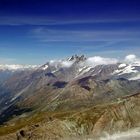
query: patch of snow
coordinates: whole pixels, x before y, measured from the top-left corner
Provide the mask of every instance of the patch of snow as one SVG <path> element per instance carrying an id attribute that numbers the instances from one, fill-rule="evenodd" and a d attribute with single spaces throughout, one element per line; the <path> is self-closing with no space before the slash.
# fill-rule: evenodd
<path id="1" fill-rule="evenodd" d="M 84 69 L 88 67 L 86 66 L 82 67 L 80 67 L 78 71 L 80 72 L 84 70 Z"/>
<path id="2" fill-rule="evenodd" d="M 135 66 L 140 66 L 140 62 L 138 61 L 135 62 L 130 65 Z"/>
<path id="3" fill-rule="evenodd" d="M 91 68 L 94 68 L 90 66 L 90 67 L 85 66 L 84 68 L 79 70 L 79 72 L 80 70 L 79 75 L 82 75 L 90 71 Z"/>
<path id="4" fill-rule="evenodd" d="M 58 69 L 53 71 L 50 73 L 54 73 L 58 71 Z"/>
<path id="5" fill-rule="evenodd" d="M 127 66 L 125 63 L 123 63 L 119 65 L 118 68 L 123 68 Z"/>
<path id="6" fill-rule="evenodd" d="M 129 80 L 140 80 L 140 74 L 137 74 L 139 75 L 129 78 Z"/>
<path id="7" fill-rule="evenodd" d="M 139 71 L 135 70 L 135 67 L 130 64 L 130 65 L 127 66 L 121 69 L 117 70 L 114 71 L 113 74 L 123 75 L 124 74 L 133 73 L 137 73 Z"/>
<path id="8" fill-rule="evenodd" d="M 48 67 L 48 65 L 46 65 L 41 69 L 46 70 Z"/>

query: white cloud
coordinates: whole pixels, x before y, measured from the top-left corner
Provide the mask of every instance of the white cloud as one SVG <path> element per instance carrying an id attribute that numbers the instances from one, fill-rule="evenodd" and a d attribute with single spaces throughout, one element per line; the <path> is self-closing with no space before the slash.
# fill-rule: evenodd
<path id="1" fill-rule="evenodd" d="M 61 63 L 63 67 L 70 67 L 73 63 L 73 61 L 62 61 L 62 63 Z"/>
<path id="2" fill-rule="evenodd" d="M 118 60 L 114 58 L 106 58 L 98 56 L 96 56 L 92 57 L 86 58 L 88 59 L 78 64 L 83 67 L 84 66 L 89 66 L 93 67 L 97 65 L 101 65 L 114 64 L 118 62 Z M 60 60 L 51 60 L 49 63 L 50 65 L 56 67 L 56 68 L 65 67 L 67 68 L 71 66 L 75 61 Z"/>
<path id="3" fill-rule="evenodd" d="M 39 67 L 40 66 L 34 65 L 21 65 L 13 64 L 9 65 L 5 64 L 6 65 L 2 64 L 0 66 L 0 70 L 18 70 L 31 69 L 35 69 Z"/>
<path id="4" fill-rule="evenodd" d="M 135 65 L 140 65 L 140 58 L 139 58 L 134 54 L 130 54 L 128 55 L 122 60 L 121 60 L 114 58 L 109 58 L 105 57 L 97 56 L 90 57 L 80 63 L 79 62 L 79 66 L 83 67 L 84 66 L 94 67 L 98 65 L 102 65 L 115 64 L 119 62 L 121 63 L 121 62 L 123 63 L 119 66 L 125 67 L 127 63 L 128 64 Z M 56 68 L 62 68 L 60 67 L 68 68 L 72 66 L 72 64 L 76 61 L 60 60 L 50 60 L 49 63 L 49 65 L 54 66 Z M 15 65 L 14 61 L 16 60 L 12 59 L 4 59 L 0 58 L 0 63 L 1 67 L 3 66 L 7 67 L 6 66 L 13 68 L 12 69 L 20 68 L 24 66 L 20 65 Z M 12 63 L 10 65 L 6 65 L 7 62 L 8 64 L 8 62 Z M 29 66 L 28 64 L 27 68 Z M 30 65 L 31 67 L 33 66 L 31 65 Z"/>
<path id="5" fill-rule="evenodd" d="M 136 56 L 137 55 L 131 54 L 130 54 L 126 56 L 125 59 L 126 62 L 130 63 L 138 60 Z"/>
<path id="6" fill-rule="evenodd" d="M 98 56 L 91 57 L 87 58 L 84 62 L 79 63 L 79 64 L 81 67 L 85 66 L 94 67 L 98 65 L 102 65 L 115 64 L 121 62 L 119 63 L 123 62 L 123 66 L 129 63 L 140 63 L 140 59 L 135 55 L 133 54 L 129 54 L 131 55 L 127 55 L 124 60 L 120 60 L 115 58 L 110 58 Z M 67 67 L 67 68 L 71 66 L 74 62 L 75 61 L 60 60 L 52 60 L 48 63 L 51 65 L 56 67 L 57 68 L 63 67 Z"/>
<path id="7" fill-rule="evenodd" d="M 138 35 L 139 37 L 140 33 L 136 31 L 122 31 L 124 32 L 117 30 L 118 31 L 106 30 L 89 30 L 91 31 L 80 30 L 74 31 L 76 30 L 55 30 L 44 27 L 40 27 L 38 28 L 32 29 L 30 32 L 32 37 L 39 40 L 40 41 L 45 43 L 51 42 L 74 41 L 93 41 L 102 41 L 117 42 L 122 40 L 125 41 L 129 39 L 130 40 L 139 40 Z"/>
<path id="8" fill-rule="evenodd" d="M 138 57 L 134 54 L 130 54 L 126 56 L 124 60 L 124 62 L 128 64 L 140 66 L 140 58 Z"/>
<path id="9" fill-rule="evenodd" d="M 51 60 L 49 63 L 50 65 L 56 67 L 56 68 L 63 67 L 70 67 L 74 62 L 74 61 L 60 60 Z"/>
<path id="10" fill-rule="evenodd" d="M 91 66 L 101 65 L 114 64 L 118 62 L 118 60 L 114 58 L 106 58 L 98 56 L 93 56 L 95 57 L 90 57 L 86 60 L 85 64 L 86 62 L 86 65 Z"/>
<path id="11" fill-rule="evenodd" d="M 50 18 L 46 16 L 40 16 L 42 17 L 38 16 L 33 17 L 27 16 L 13 16 L 15 17 L 7 16 L 1 16 L 0 19 L 0 25 L 10 25 L 14 26 L 25 25 L 60 25 L 75 24 L 73 23 L 77 24 L 86 23 L 84 24 L 89 23 L 114 23 L 125 22 L 123 21 L 127 22 L 131 21 L 131 22 L 133 21 L 134 22 L 139 20 L 139 17 L 138 19 L 136 18 L 131 19 L 131 20 L 127 18 L 123 18 L 115 19 L 117 18 L 111 19 L 113 18 L 109 19 L 111 18 L 106 19 L 105 17 L 105 19 L 99 18 L 93 20 L 93 19 L 86 20 L 82 19 L 75 19 L 73 20 L 69 19 L 71 20 L 61 18 L 59 21 L 57 18 L 57 20 Z"/>

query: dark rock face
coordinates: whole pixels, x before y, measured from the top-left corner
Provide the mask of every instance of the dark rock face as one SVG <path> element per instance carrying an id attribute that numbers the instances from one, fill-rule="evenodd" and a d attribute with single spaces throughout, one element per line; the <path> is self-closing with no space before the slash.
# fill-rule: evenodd
<path id="1" fill-rule="evenodd" d="M 58 81 L 54 83 L 53 86 L 57 88 L 64 88 L 67 84 L 67 82 L 63 81 Z"/>
<path id="2" fill-rule="evenodd" d="M 22 137 L 26 137 L 24 136 L 26 135 L 24 130 L 22 130 L 19 132 Z"/>
<path id="3" fill-rule="evenodd" d="M 55 78 L 56 76 L 54 74 L 50 73 L 46 73 L 45 76 L 51 77 Z"/>
<path id="4" fill-rule="evenodd" d="M 11 106 L 2 112 L 2 115 L 0 117 L 0 125 L 1 125 L 9 120 L 9 119 L 14 117 L 15 116 L 21 115 L 22 114 L 26 112 L 30 112 L 33 110 L 29 108 L 21 108 L 17 106 L 11 105 L 13 106 Z"/>
<path id="5" fill-rule="evenodd" d="M 76 60 L 75 61 L 77 62 L 84 61 L 87 59 L 84 55 L 79 56 L 77 55 L 73 55 L 72 57 L 67 60 L 72 61 Z"/>

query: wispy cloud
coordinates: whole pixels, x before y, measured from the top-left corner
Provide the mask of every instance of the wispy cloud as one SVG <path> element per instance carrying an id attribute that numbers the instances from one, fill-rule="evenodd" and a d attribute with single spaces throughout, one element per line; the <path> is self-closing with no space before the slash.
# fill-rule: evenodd
<path id="1" fill-rule="evenodd" d="M 75 19 L 65 19 L 67 18 L 63 19 L 64 18 L 60 19 L 56 19 L 52 17 L 40 16 L 30 16 L 32 17 L 28 16 L 1 16 L 0 19 L 0 25 L 8 25 L 12 26 L 27 25 L 60 25 L 77 24 L 81 24 L 94 23 L 92 24 L 97 23 L 119 23 L 123 22 L 123 23 L 127 22 L 131 23 L 140 22 L 140 18 L 105 18 L 107 19 L 102 18 L 98 18 L 78 19 L 79 18 Z"/>
<path id="2" fill-rule="evenodd" d="M 88 31 L 78 30 L 80 31 L 68 30 L 53 30 L 41 27 L 42 28 L 37 28 L 33 30 L 32 31 L 32 36 L 38 39 L 43 42 L 51 42 L 68 41 L 116 41 L 133 40 L 139 40 L 140 32 L 138 31 L 128 31 L 122 30 L 114 31 L 110 30 L 106 31 L 105 30 L 93 31 L 95 30 Z"/>

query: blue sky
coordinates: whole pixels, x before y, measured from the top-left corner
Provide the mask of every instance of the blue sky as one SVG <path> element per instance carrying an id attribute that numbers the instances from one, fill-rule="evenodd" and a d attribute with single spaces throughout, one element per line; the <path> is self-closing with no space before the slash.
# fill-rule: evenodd
<path id="1" fill-rule="evenodd" d="M 1 0 L 0 3 L 0 63 L 15 64 L 42 64 L 47 61 L 51 59 L 58 59 L 67 57 L 73 54 L 86 54 L 87 56 L 91 56 L 98 55 L 106 57 L 114 57 L 121 58 L 128 54 L 135 54 L 140 56 L 140 0 L 125 0 L 127 1 L 119 0 L 58 0 Z"/>

